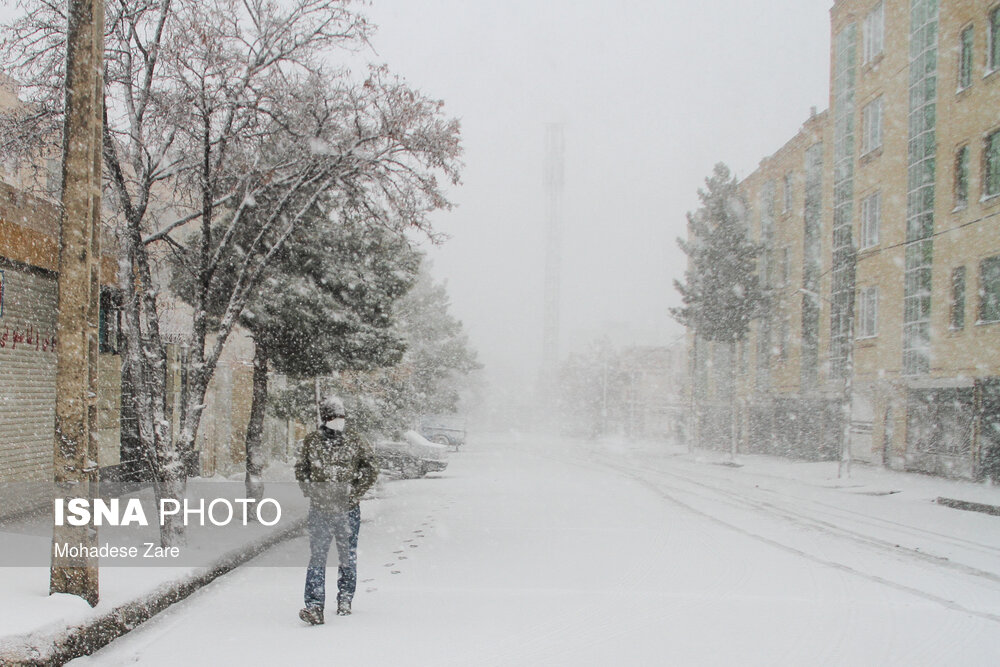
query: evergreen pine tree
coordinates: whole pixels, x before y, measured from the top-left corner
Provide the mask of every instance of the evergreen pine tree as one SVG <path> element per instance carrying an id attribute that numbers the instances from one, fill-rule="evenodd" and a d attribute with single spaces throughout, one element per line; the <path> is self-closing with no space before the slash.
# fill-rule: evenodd
<path id="1" fill-rule="evenodd" d="M 682 298 L 682 306 L 670 309 L 674 318 L 690 329 L 696 340 L 721 343 L 729 346 L 729 359 L 735 361 L 737 344 L 747 338 L 751 321 L 765 313 L 767 298 L 757 270 L 757 262 L 763 247 L 750 239 L 746 215 L 746 206 L 738 190 L 738 182 L 725 164 L 719 162 L 705 181 L 706 187 L 698 192 L 701 205 L 697 211 L 688 214 L 688 239 L 678 239 L 678 244 L 688 257 L 688 267 L 685 273 L 685 282 L 673 281 Z M 732 401 L 735 397 L 735 386 L 729 390 L 733 422 L 731 447 L 735 454 L 735 411 Z"/>

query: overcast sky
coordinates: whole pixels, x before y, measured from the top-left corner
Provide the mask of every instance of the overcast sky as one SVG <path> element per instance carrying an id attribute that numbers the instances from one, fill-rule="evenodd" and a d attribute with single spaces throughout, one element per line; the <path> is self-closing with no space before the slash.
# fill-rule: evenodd
<path id="1" fill-rule="evenodd" d="M 609 327 L 620 342 L 667 343 L 681 331 L 666 310 L 679 302 L 671 280 L 682 275 L 685 258 L 674 241 L 685 229 L 685 212 L 697 207 L 697 190 L 715 162 L 726 161 L 742 178 L 793 136 L 814 106 L 824 110 L 828 103 L 829 0 L 715 0 L 711 2 L 652 0 L 507 0 L 487 3 L 476 0 L 375 0 L 369 12 L 379 29 L 374 38 L 375 61 L 385 62 L 424 92 L 444 100 L 448 111 L 462 120 L 466 167 L 463 187 L 452 194 L 458 208 L 436 217 L 436 224 L 453 238 L 433 254 L 436 276 L 447 280 L 454 305 L 494 380 L 532 382 L 541 357 L 543 297 L 545 198 L 542 174 L 546 122 L 565 123 L 566 173 L 562 259 L 561 352 L 583 344 Z"/>
<path id="2" fill-rule="evenodd" d="M 714 0 L 710 2 L 654 0 L 500 0 L 373 0 L 367 12 L 378 26 L 369 60 L 387 65 L 425 93 L 444 100 L 448 113 L 461 119 L 465 150 L 464 185 L 451 193 L 457 209 L 434 216 L 437 228 L 451 235 L 450 242 L 432 252 L 437 278 L 447 279 L 455 310 L 495 382 L 533 384 L 541 356 L 543 297 L 545 202 L 542 174 L 546 122 L 564 123 L 566 174 L 562 259 L 561 350 L 563 354 L 609 330 L 619 343 L 667 343 L 681 332 L 666 311 L 678 301 L 671 279 L 682 276 L 684 261 L 674 239 L 684 233 L 684 214 L 697 206 L 696 191 L 716 161 L 725 161 L 743 178 L 795 133 L 813 106 L 827 108 L 830 0 Z M 0 0 L 0 19 L 18 12 L 12 0 Z"/>

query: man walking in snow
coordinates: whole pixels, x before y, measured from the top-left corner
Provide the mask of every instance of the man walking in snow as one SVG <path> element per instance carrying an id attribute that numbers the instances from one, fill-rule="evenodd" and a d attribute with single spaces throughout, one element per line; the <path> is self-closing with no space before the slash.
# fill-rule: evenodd
<path id="1" fill-rule="evenodd" d="M 310 541 L 310 560 L 306 575 L 304 598 L 305 606 L 299 613 L 300 619 L 312 625 L 324 624 L 326 563 L 332 540 L 336 542 L 339 562 L 337 608 L 337 615 L 349 615 L 356 586 L 356 554 L 360 522 L 360 499 L 376 481 L 378 468 L 372 449 L 353 428 L 347 428 L 347 415 L 343 402 L 337 396 L 328 396 L 320 405 L 321 427 L 305 439 L 295 466 L 296 479 L 310 503 L 307 524 Z"/>

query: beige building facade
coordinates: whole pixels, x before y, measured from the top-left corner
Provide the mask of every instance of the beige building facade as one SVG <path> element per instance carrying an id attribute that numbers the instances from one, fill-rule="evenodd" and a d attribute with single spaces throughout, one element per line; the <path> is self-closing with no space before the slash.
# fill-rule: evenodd
<path id="1" fill-rule="evenodd" d="M 857 459 L 904 469 L 966 477 L 995 476 L 992 460 L 998 441 L 997 383 L 1000 378 L 1000 312 L 996 302 L 1000 283 L 1000 4 L 994 1 L 842 0 L 832 10 L 833 37 L 856 31 L 854 199 L 855 279 L 851 453 Z"/>
<path id="2" fill-rule="evenodd" d="M 838 0 L 831 9 L 831 61 L 829 111 L 812 115 L 797 135 L 741 182 L 751 234 L 766 247 L 758 270 L 772 298 L 769 315 L 754 324 L 734 363 L 738 414 L 735 425 L 743 449 L 834 459 L 845 446 L 852 459 L 895 468 L 969 478 L 1000 477 L 1000 3 L 995 0 Z M 719 404 L 721 383 L 699 372 L 696 350 L 694 397 Z M 727 360 L 713 359 L 717 369 Z"/>
<path id="3" fill-rule="evenodd" d="M 750 234 L 762 247 L 758 270 L 770 302 L 768 316 L 755 322 L 738 355 L 738 435 L 748 451 L 828 459 L 839 447 L 836 436 L 843 386 L 829 373 L 830 317 L 828 258 L 831 254 L 832 242 L 826 203 L 832 198 L 832 138 L 828 112 L 813 113 L 796 135 L 774 154 L 762 160 L 757 170 L 741 181 L 740 191 L 745 203 Z"/>

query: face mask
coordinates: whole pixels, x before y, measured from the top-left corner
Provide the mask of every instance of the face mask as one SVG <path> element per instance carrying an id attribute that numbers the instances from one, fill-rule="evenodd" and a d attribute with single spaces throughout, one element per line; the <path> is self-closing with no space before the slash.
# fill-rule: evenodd
<path id="1" fill-rule="evenodd" d="M 344 430 L 345 426 L 345 418 L 341 417 L 340 418 L 336 418 L 329 421 L 325 422 L 325 427 L 330 430 L 337 431 L 339 432 Z"/>

